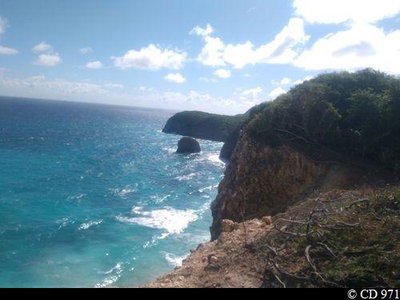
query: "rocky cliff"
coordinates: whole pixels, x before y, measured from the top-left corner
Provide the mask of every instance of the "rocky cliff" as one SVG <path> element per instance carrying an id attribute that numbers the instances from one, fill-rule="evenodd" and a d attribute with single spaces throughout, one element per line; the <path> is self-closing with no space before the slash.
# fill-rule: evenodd
<path id="1" fill-rule="evenodd" d="M 191 254 L 182 267 L 152 283 L 152 287 L 338 287 L 395 286 L 399 284 L 400 252 L 400 188 L 398 176 L 400 172 L 400 80 L 372 70 L 364 70 L 356 73 L 325 74 L 296 87 L 271 103 L 257 107 L 248 114 L 246 121 L 232 132 L 226 152 L 230 158 L 216 198 L 211 207 L 213 218 L 211 229 L 211 242 L 201 246 Z"/>
<path id="2" fill-rule="evenodd" d="M 183 265 L 147 285 L 152 288 L 235 288 L 308 287 L 344 287 L 349 288 L 398 286 L 400 282 L 400 190 L 398 182 L 374 165 L 346 161 L 324 149 L 312 151 L 289 144 L 274 147 L 251 140 L 245 128 L 241 133 L 223 180 L 220 184 L 218 196 L 212 204 L 213 222 L 211 229 L 212 241 L 200 245 L 183 261 Z"/>
<path id="3" fill-rule="evenodd" d="M 286 145 L 275 148 L 252 141 L 248 136 L 245 130 L 241 135 L 233 153 L 229 164 L 226 169 L 224 178 L 220 184 L 218 196 L 212 204 L 213 223 L 211 229 L 212 240 L 216 239 L 221 231 L 221 219 L 228 219 L 238 222 L 267 215 L 274 215 L 285 210 L 291 205 L 302 198 L 317 185 L 322 175 L 327 173 L 327 165 L 313 161 L 301 153 Z"/>

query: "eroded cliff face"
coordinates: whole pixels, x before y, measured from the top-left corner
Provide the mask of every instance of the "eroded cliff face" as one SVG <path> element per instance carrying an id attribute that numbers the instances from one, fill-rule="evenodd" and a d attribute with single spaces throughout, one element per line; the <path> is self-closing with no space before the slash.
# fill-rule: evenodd
<path id="1" fill-rule="evenodd" d="M 327 166 L 314 161 L 287 145 L 272 147 L 255 143 L 248 137 L 247 133 L 243 130 L 231 158 L 231 162 L 227 167 L 224 178 L 219 186 L 219 192 L 212 205 L 213 223 L 211 227 L 211 240 L 217 239 L 221 231 L 221 220 L 226 219 L 239 222 L 268 215 L 274 215 L 284 211 L 291 205 L 303 198 L 317 186 L 319 181 L 328 170 Z"/>

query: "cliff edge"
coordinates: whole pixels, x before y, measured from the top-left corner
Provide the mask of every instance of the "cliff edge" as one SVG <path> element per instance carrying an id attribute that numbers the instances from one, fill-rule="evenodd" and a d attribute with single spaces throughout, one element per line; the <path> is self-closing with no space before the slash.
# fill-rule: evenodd
<path id="1" fill-rule="evenodd" d="M 325 193 L 314 193 L 288 210 L 273 217 L 271 223 L 269 218 L 250 220 L 234 224 L 223 231 L 217 239 L 211 242 L 199 245 L 184 261 L 182 266 L 150 283 L 145 287 L 160 288 L 231 288 L 334 287 L 351 288 L 374 287 L 395 287 L 400 285 L 400 221 L 399 217 L 400 189 L 391 187 L 376 189 L 364 188 L 348 190 L 333 189 Z"/>
<path id="2" fill-rule="evenodd" d="M 211 229 L 211 240 L 217 239 L 221 231 L 221 220 L 227 219 L 239 222 L 267 215 L 274 215 L 285 210 L 291 205 L 302 199 L 304 195 L 316 188 L 321 177 L 327 173 L 328 168 L 326 164 L 316 162 L 299 152 L 286 145 L 275 148 L 257 143 L 251 140 L 243 130 L 237 145 L 225 172 L 225 176 L 219 186 L 218 194 L 211 207 L 213 218 Z"/>
<path id="3" fill-rule="evenodd" d="M 160 278 L 148 286 L 155 287 L 387 287 L 400 285 L 400 182 L 398 178 L 400 171 L 400 79 L 368 69 L 352 73 L 348 72 L 325 74 L 297 86 L 275 100 L 256 107 L 236 132 L 237 137 L 231 146 L 232 153 L 217 195 L 211 207 L 213 218 L 211 229 L 211 242 L 201 245 L 184 261 L 183 266 Z"/>

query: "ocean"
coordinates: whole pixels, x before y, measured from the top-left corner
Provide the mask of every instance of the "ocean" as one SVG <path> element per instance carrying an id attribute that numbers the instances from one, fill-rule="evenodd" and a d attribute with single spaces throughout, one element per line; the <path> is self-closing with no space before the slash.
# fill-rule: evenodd
<path id="1" fill-rule="evenodd" d="M 203 151 L 199 154 L 179 155 L 174 153 L 180 136 L 164 134 L 161 130 L 166 121 L 175 112 L 159 110 L 67 102 L 0 97 L 0 287 L 136 287 L 146 283 L 179 265 L 188 253 L 200 243 L 210 240 L 209 227 L 211 223 L 210 204 L 216 195 L 218 185 L 223 175 L 224 165 L 218 158 L 222 143 L 199 140 Z"/>

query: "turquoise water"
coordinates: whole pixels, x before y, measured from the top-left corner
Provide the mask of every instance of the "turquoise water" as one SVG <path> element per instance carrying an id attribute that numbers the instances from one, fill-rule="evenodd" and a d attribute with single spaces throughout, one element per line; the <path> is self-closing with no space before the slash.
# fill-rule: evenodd
<path id="1" fill-rule="evenodd" d="M 210 204 L 217 192 L 217 186 L 222 177 L 224 166 L 218 158 L 221 143 L 201 141 L 202 153 L 185 156 L 174 154 L 179 136 L 163 134 L 160 130 L 173 112 L 144 109 L 49 101 L 0 98 L 0 287 L 104 287 L 109 286 L 126 287 L 141 285 L 175 267 L 197 244 L 208 240 L 211 221 Z"/>

